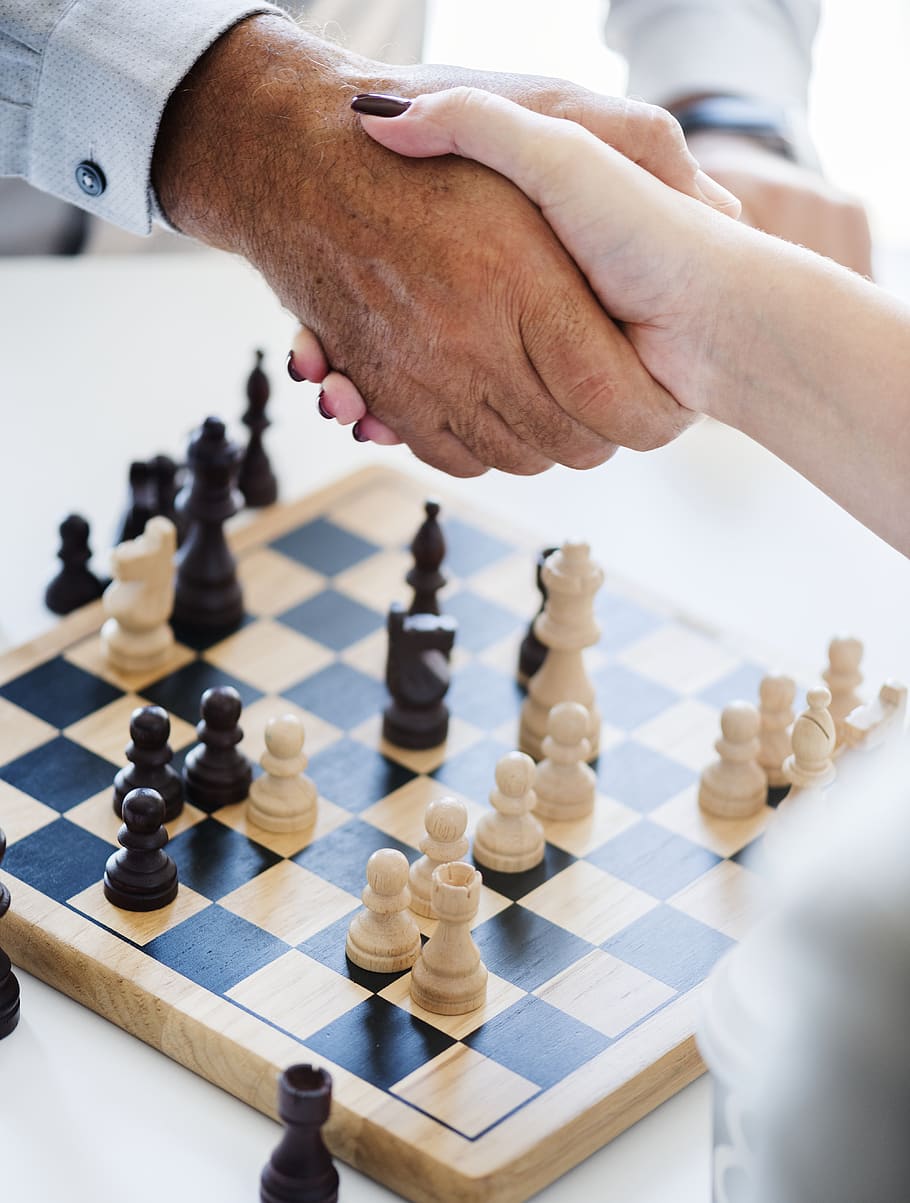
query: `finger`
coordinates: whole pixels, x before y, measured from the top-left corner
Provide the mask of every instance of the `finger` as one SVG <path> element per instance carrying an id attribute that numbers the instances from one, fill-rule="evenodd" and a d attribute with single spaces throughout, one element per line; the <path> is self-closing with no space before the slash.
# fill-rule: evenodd
<path id="1" fill-rule="evenodd" d="M 369 441 L 381 445 L 400 445 L 403 440 L 388 426 L 372 414 L 368 413 L 356 423 L 363 441 Z"/>
<path id="2" fill-rule="evenodd" d="M 365 417 L 368 411 L 367 406 L 355 385 L 345 376 L 339 372 L 333 371 L 327 374 L 322 383 L 322 392 L 319 405 L 328 415 L 335 418 L 340 425 L 349 425 Z"/>
<path id="3" fill-rule="evenodd" d="M 293 337 L 287 363 L 288 372 L 292 379 L 299 381 L 305 380 L 317 383 L 322 381 L 330 369 L 318 339 L 310 329 L 301 326 Z"/>

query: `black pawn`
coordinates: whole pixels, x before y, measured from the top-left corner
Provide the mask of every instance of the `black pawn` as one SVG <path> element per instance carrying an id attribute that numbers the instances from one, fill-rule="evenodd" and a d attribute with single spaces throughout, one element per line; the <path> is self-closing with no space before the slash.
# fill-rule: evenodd
<path id="1" fill-rule="evenodd" d="M 11 960 L 0 947 L 0 1039 L 10 1034 L 18 1024 L 20 1013 L 20 989 L 18 981 L 12 970 Z M 6 886 L 0 883 L 0 920 L 6 914 L 10 906 L 11 899 L 9 891 Z M 6 847 L 6 836 L 0 829 L 0 862 L 2 862 Z"/>
<path id="2" fill-rule="evenodd" d="M 547 599 L 547 589 L 543 579 L 543 569 L 547 558 L 559 548 L 552 547 L 544 549 L 538 556 L 536 563 L 536 584 L 541 596 L 540 606 L 526 633 L 519 650 L 518 677 L 519 684 L 526 686 L 529 681 L 541 668 L 546 657 L 547 649 L 535 635 L 534 626 L 536 620 L 543 612 Z"/>
<path id="3" fill-rule="evenodd" d="M 393 604 L 388 615 L 388 651 L 386 682 L 392 701 L 383 714 L 383 738 L 396 746 L 409 749 L 429 749 L 441 744 L 447 737 L 449 713 L 443 700 L 450 684 L 449 656 L 454 644 L 457 623 L 453 617 L 427 614 L 406 615 L 399 605 Z"/>
<path id="4" fill-rule="evenodd" d="M 243 601 L 234 558 L 226 542 L 223 523 L 241 508 L 242 500 L 234 487 L 239 460 L 239 449 L 226 438 L 224 423 L 210 416 L 195 434 L 190 445 L 188 457 L 192 477 L 185 503 L 186 536 L 178 556 L 173 622 L 176 628 L 187 628 L 191 631 L 227 631 L 238 626 L 243 618 Z"/>
<path id="5" fill-rule="evenodd" d="M 150 461 L 149 466 L 154 485 L 155 514 L 165 517 L 177 525 L 177 517 L 175 505 L 177 493 L 177 465 L 173 459 L 167 455 L 159 454 Z"/>
<path id="6" fill-rule="evenodd" d="M 49 584 L 45 593 L 45 605 L 55 614 L 64 615 L 100 597 L 107 584 L 94 575 L 87 567 L 92 555 L 89 545 L 89 525 L 83 517 L 73 514 L 65 519 L 59 528 L 61 544 L 58 556 L 62 564 L 62 569 Z"/>
<path id="7" fill-rule="evenodd" d="M 104 894 L 111 903 L 121 909 L 142 912 L 160 909 L 175 899 L 178 889 L 177 869 L 174 861 L 162 850 L 169 839 L 164 823 L 164 801 L 157 791 L 150 789 L 135 789 L 123 801 L 123 823 L 117 835 L 122 848 L 107 860 L 103 881 Z"/>
<path id="8" fill-rule="evenodd" d="M 425 519 L 412 541 L 410 549 L 414 559 L 414 564 L 407 574 L 406 581 L 415 591 L 408 613 L 412 615 L 421 613 L 439 615 L 440 611 L 437 594 L 446 583 L 446 577 L 439 571 L 446 552 L 445 540 L 438 518 L 440 503 L 429 499 L 425 504 Z"/>
<path id="9" fill-rule="evenodd" d="M 201 719 L 196 729 L 201 742 L 193 747 L 187 755 L 183 771 L 185 797 L 187 801 L 209 813 L 225 805 L 242 801 L 248 796 L 252 778 L 251 762 L 237 747 L 244 736 L 239 724 L 242 707 L 240 696 L 232 686 L 209 688 L 201 698 Z"/>
<path id="10" fill-rule="evenodd" d="M 130 742 L 126 749 L 126 756 L 131 763 L 115 775 L 113 807 L 118 817 L 122 817 L 123 800 L 132 790 L 140 788 L 153 789 L 161 795 L 165 806 L 164 822 L 170 822 L 180 814 L 183 808 L 183 785 L 181 777 L 171 765 L 173 752 L 168 742 L 170 734 L 170 721 L 166 710 L 154 705 L 147 705 L 133 711 L 130 721 Z"/>
<path id="11" fill-rule="evenodd" d="M 338 1174 L 322 1139 L 321 1128 L 329 1116 L 331 1101 L 332 1080 L 327 1071 L 305 1064 L 288 1067 L 279 1080 L 278 1105 L 279 1116 L 286 1126 L 286 1131 L 262 1173 L 260 1183 L 260 1203 L 337 1203 L 339 1181 Z"/>
<path id="12" fill-rule="evenodd" d="M 148 520 L 155 514 L 157 507 L 157 495 L 156 484 L 152 470 L 149 464 L 143 461 L 134 461 L 129 468 L 129 483 L 130 499 L 115 544 L 133 540 L 143 534 Z"/>
<path id="13" fill-rule="evenodd" d="M 270 393 L 269 379 L 262 369 L 263 352 L 257 349 L 255 365 L 248 379 L 247 386 L 248 406 L 241 419 L 251 433 L 240 469 L 238 484 L 248 507 L 265 507 L 277 501 L 278 491 L 277 481 L 263 444 L 263 434 L 271 423 L 265 413 Z"/>

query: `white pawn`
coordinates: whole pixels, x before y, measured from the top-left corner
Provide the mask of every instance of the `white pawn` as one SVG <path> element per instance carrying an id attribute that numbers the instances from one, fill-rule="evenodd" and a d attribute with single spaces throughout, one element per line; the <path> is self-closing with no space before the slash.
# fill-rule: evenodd
<path id="1" fill-rule="evenodd" d="M 807 692 L 808 709 L 801 714 L 794 724 L 792 734 L 793 753 L 784 761 L 784 770 L 789 781 L 800 790 L 813 790 L 820 791 L 832 783 L 836 775 L 833 759 L 836 742 L 836 730 L 834 721 L 828 709 L 831 701 L 831 694 L 827 686 L 816 686 Z"/>
<path id="2" fill-rule="evenodd" d="M 468 864 L 456 862 L 440 865 L 433 873 L 432 906 L 439 920 L 436 931 L 423 948 L 412 970 L 410 982 L 411 999 L 420 1007 L 437 1014 L 453 1015 L 471 1012 L 485 1003 L 488 973 L 470 931 L 470 925 L 478 910 L 482 880 L 481 873 Z"/>
<path id="3" fill-rule="evenodd" d="M 766 802 L 767 779 L 763 770 L 758 764 L 760 715 L 756 707 L 744 701 L 735 701 L 724 708 L 721 717 L 721 738 L 714 743 L 720 759 L 709 765 L 702 773 L 698 797 L 699 806 L 707 813 L 726 819 L 741 819 L 757 813 Z"/>
<path id="4" fill-rule="evenodd" d="M 424 855 L 410 866 L 411 910 L 424 917 L 433 917 L 431 901 L 433 872 L 439 865 L 462 860 L 468 852 L 469 840 L 465 834 L 468 818 L 467 809 L 462 802 L 452 797 L 444 797 L 430 802 L 425 812 L 425 825 L 427 833 L 422 839 L 419 846 Z"/>
<path id="5" fill-rule="evenodd" d="M 400 851 L 393 849 L 379 849 L 371 855 L 366 866 L 367 885 L 362 892 L 363 908 L 350 923 L 346 941 L 346 955 L 353 963 L 370 972 L 389 973 L 399 972 L 415 964 L 421 949 L 420 932 L 408 909 L 410 894 L 408 887 L 408 861 Z"/>
<path id="6" fill-rule="evenodd" d="M 537 802 L 533 787 L 535 768 L 533 760 L 524 753 L 513 751 L 499 760 L 495 773 L 496 787 L 488 797 L 495 811 L 483 815 L 477 826 L 474 842 L 474 860 L 486 867 L 497 872 L 516 873 L 526 871 L 543 861 L 545 851 L 545 837 L 540 823 L 531 812 Z"/>
<path id="7" fill-rule="evenodd" d="M 162 516 L 155 516 L 148 521 L 144 533 L 134 540 L 121 543 L 112 553 L 113 580 L 103 594 L 103 608 L 108 617 L 101 630 L 101 642 L 110 664 L 124 672 L 145 672 L 165 662 L 174 643 L 173 633 L 168 623 L 174 604 L 174 558 L 176 551 L 176 532 L 173 522 Z"/>
<path id="8" fill-rule="evenodd" d="M 847 716 L 863 702 L 857 690 L 863 679 L 860 666 L 864 648 L 861 641 L 853 637 L 841 636 L 831 639 L 828 650 L 829 666 L 822 675 L 831 692 L 831 701 L 828 709 L 835 724 L 837 744 L 844 742 L 846 734 L 845 723 Z"/>
<path id="9" fill-rule="evenodd" d="M 317 812 L 317 789 L 313 781 L 303 774 L 309 760 L 302 750 L 304 739 L 304 729 L 301 720 L 293 714 L 269 719 L 265 734 L 266 750 L 259 761 L 266 774 L 254 781 L 250 788 L 247 806 L 247 818 L 257 826 L 267 831 L 284 832 L 305 830 L 315 823 Z"/>
<path id="10" fill-rule="evenodd" d="M 553 707 L 549 714 L 547 732 L 542 745 L 544 758 L 537 767 L 535 790 L 537 797 L 536 814 L 547 819 L 566 820 L 577 819 L 588 815 L 595 809 L 596 777 L 587 762 L 590 758 L 591 746 L 586 734 L 590 725 L 589 712 L 578 702 L 563 702 Z"/>
<path id="11" fill-rule="evenodd" d="M 794 720 L 793 705 L 795 694 L 795 682 L 788 676 L 777 674 L 765 676 L 760 684 L 760 747 L 758 762 L 766 774 L 769 786 L 776 788 L 787 786 L 790 780 L 783 771 L 783 763 L 792 751 L 790 732 L 790 726 Z"/>

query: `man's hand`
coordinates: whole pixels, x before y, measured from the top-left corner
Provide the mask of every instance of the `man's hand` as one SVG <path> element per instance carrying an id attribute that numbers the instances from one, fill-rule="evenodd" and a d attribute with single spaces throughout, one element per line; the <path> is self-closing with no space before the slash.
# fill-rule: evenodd
<path id="1" fill-rule="evenodd" d="M 425 164 L 405 161 L 368 139 L 348 105 L 358 91 L 392 91 L 411 95 L 467 82 L 506 94 L 525 105 L 580 122 L 678 189 L 711 203 L 710 186 L 689 154 L 676 121 L 650 106 L 606 98 L 551 80 L 469 72 L 454 68 L 391 68 L 358 58 L 302 33 L 281 18 L 259 17 L 239 23 L 202 58 L 167 105 L 157 142 L 152 174 L 163 210 L 179 229 L 206 242 L 242 254 L 261 270 L 284 304 L 317 334 L 331 365 L 356 383 L 375 417 L 395 430 L 422 459 L 458 475 L 475 475 L 490 466 L 524 474 L 543 470 L 554 461 L 585 468 L 605 460 L 618 442 L 641 450 L 665 443 L 689 422 L 690 415 L 645 372 L 627 339 L 602 311 L 587 283 L 535 208 L 513 185 L 476 164 L 449 157 Z"/>
<path id="2" fill-rule="evenodd" d="M 783 158 L 752 138 L 725 132 L 702 131 L 691 134 L 689 145 L 704 170 L 734 193 L 743 203 L 742 219 L 754 227 L 814 250 L 865 276 L 871 276 L 871 238 L 867 217 L 861 204 L 832 187 L 817 173 Z"/>

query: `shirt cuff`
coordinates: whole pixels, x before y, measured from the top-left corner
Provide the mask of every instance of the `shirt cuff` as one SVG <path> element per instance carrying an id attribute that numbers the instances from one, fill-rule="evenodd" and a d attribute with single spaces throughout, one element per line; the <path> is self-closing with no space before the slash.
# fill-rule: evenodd
<path id="1" fill-rule="evenodd" d="M 151 183 L 152 154 L 163 110 L 172 92 L 206 50 L 226 31 L 245 17 L 266 13 L 288 17 L 286 12 L 270 4 L 244 4 L 234 0 L 195 0 L 194 4 L 123 4 L 121 0 L 78 0 L 66 11 L 46 46 L 32 120 L 27 178 L 36 186 L 138 235 L 149 235 L 153 217 L 162 218 Z"/>

